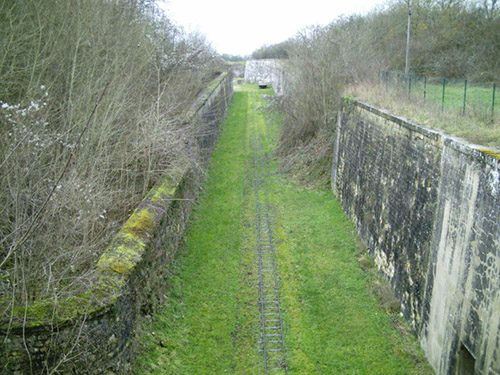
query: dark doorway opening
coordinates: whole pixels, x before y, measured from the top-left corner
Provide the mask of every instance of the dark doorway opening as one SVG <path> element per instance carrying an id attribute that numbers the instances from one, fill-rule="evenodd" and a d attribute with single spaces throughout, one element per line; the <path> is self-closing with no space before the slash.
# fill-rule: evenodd
<path id="1" fill-rule="evenodd" d="M 460 348 L 458 355 L 457 369 L 456 375 L 475 375 L 475 359 L 467 348 L 461 343 Z"/>

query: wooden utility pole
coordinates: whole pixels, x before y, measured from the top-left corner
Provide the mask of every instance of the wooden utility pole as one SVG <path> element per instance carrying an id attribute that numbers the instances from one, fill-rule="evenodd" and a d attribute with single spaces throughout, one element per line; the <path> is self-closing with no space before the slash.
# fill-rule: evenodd
<path id="1" fill-rule="evenodd" d="M 411 21 L 411 0 L 407 0 L 408 12 L 407 36 L 406 52 L 405 67 L 405 76 L 408 76 L 409 72 L 409 62 L 410 42 Z"/>

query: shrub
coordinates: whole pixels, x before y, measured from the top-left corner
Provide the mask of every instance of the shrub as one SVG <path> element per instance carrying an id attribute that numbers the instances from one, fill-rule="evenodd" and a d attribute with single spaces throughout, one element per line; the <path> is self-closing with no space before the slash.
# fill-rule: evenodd
<path id="1" fill-rule="evenodd" d="M 159 13 L 149 1 L 57 0 L 0 1 L 0 149 L 0 248 L 1 260 L 0 293 L 9 297 L 12 303 L 21 304 L 43 297 L 62 298 L 84 288 L 92 281 L 91 268 L 111 236 L 159 177 L 174 170 L 179 163 L 197 163 L 198 153 L 195 143 L 190 141 L 191 125 L 182 121 L 186 110 L 218 68 L 215 53 L 198 34 L 188 35 Z"/>
<path id="2" fill-rule="evenodd" d="M 333 140 L 337 113 L 346 84 L 363 78 L 373 72 L 376 59 L 372 58 L 373 50 L 367 47 L 368 39 L 359 37 L 368 31 L 360 18 L 354 17 L 347 19 L 340 19 L 327 27 L 316 27 L 307 29 L 297 35 L 290 43 L 288 67 L 289 68 L 288 83 L 283 104 L 285 119 L 280 141 L 279 151 L 285 158 L 285 169 L 293 172 L 306 181 L 324 185 L 328 184 Z"/>

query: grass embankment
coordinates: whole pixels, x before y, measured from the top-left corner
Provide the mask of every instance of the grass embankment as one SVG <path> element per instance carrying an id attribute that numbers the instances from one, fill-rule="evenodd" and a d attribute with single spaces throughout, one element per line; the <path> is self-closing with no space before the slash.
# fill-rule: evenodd
<path id="1" fill-rule="evenodd" d="M 423 101 L 425 91 L 425 100 L 445 109 L 453 111 L 462 114 L 464 109 L 464 92 L 465 94 L 465 113 L 472 113 L 482 111 L 485 117 L 491 116 L 491 110 L 493 90 L 493 85 L 475 85 L 469 83 L 465 92 L 465 81 L 461 80 L 451 81 L 447 80 L 445 84 L 444 95 L 444 105 L 443 102 L 443 84 L 437 80 L 434 80 L 434 84 L 432 81 L 425 86 L 420 82 L 416 87 L 412 88 L 412 96 Z"/>
<path id="2" fill-rule="evenodd" d="M 264 115 L 262 94 L 268 91 L 255 91 L 252 86 L 245 86 L 243 91 L 237 91 L 212 161 L 212 169 L 203 195 L 193 214 L 192 224 L 187 232 L 186 253 L 179 259 L 169 299 L 162 312 L 146 325 L 142 342 L 143 350 L 138 362 L 137 374 L 260 374 L 258 290 L 254 275 L 254 247 L 253 200 L 245 168 L 250 168 L 251 134 L 259 134 L 263 139 L 264 151 L 273 149 L 280 128 L 275 116 Z M 413 337 L 398 330 L 395 323 L 398 319 L 386 313 L 373 293 L 370 285 L 373 281 L 371 274 L 364 272 L 358 264 L 359 246 L 353 227 L 329 191 L 308 190 L 277 174 L 277 160 L 270 162 L 273 173 L 269 176 L 270 202 L 275 212 L 274 235 L 278 252 L 278 265 L 281 278 L 281 293 L 289 374 L 431 374 Z"/>
<path id="3" fill-rule="evenodd" d="M 484 87 L 468 87 L 467 94 L 466 115 L 463 114 L 463 86 L 455 84 L 450 84 L 445 87 L 445 102 L 442 106 L 442 85 L 428 83 L 426 89 L 426 98 L 424 104 L 422 83 L 412 89 L 412 93 L 408 96 L 408 88 L 397 88 L 380 84 L 359 84 L 349 87 L 347 92 L 358 99 L 388 110 L 397 115 L 406 117 L 417 123 L 430 128 L 441 130 L 448 134 L 461 137 L 473 143 L 486 145 L 491 147 L 500 148 L 500 109 L 497 104 L 492 118 L 491 106 L 492 100 L 492 89 Z M 500 102 L 497 93 L 496 103 Z"/>

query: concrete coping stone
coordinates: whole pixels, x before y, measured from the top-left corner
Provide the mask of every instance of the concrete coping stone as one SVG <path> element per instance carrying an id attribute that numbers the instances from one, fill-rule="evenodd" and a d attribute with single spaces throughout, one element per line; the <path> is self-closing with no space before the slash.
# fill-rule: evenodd
<path id="1" fill-rule="evenodd" d="M 464 139 L 451 135 L 449 135 L 441 131 L 428 128 L 422 125 L 417 124 L 402 116 L 397 116 L 392 114 L 386 110 L 382 109 L 370 104 L 349 98 L 344 98 L 343 103 L 343 107 L 350 104 L 364 109 L 379 116 L 396 123 L 411 130 L 421 134 L 436 141 L 441 142 L 446 146 L 464 154 L 480 160 L 495 168 L 500 169 L 500 150 L 496 148 L 473 144 Z"/>
<path id="2" fill-rule="evenodd" d="M 381 109 L 370 104 L 355 100 L 352 100 L 349 102 L 355 105 L 379 116 L 396 123 L 411 130 L 422 134 L 423 135 L 436 141 L 440 141 L 444 134 L 442 132 L 438 131 L 419 125 L 404 117 L 394 115 L 387 111 L 388 110 Z"/>
<path id="3" fill-rule="evenodd" d="M 228 75 L 228 72 L 222 72 L 218 77 L 214 79 L 193 104 L 190 109 L 187 113 L 187 117 L 186 121 L 191 121 L 195 115 L 205 104 L 220 85 Z"/>

